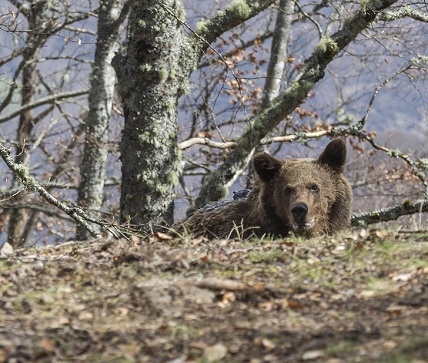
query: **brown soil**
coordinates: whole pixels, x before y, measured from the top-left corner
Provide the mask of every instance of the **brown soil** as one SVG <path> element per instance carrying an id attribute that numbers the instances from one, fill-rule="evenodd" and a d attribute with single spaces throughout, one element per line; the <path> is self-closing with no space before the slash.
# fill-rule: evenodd
<path id="1" fill-rule="evenodd" d="M 140 239 L 68 243 L 60 246 L 16 251 L 12 256 L 0 259 L 0 362 L 167 362 L 171 363 L 210 362 L 403 362 L 428 363 L 428 232 L 406 234 L 375 230 L 358 230 L 332 238 L 320 238 L 303 241 L 296 239 L 240 241 L 236 240 L 213 241 L 188 239 L 172 240 L 163 235 Z"/>

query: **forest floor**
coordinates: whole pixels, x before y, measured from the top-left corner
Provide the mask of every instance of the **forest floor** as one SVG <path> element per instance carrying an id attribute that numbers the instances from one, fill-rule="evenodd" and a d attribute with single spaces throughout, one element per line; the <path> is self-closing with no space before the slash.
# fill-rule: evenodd
<path id="1" fill-rule="evenodd" d="M 274 362 L 350 362 L 419 363 L 428 362 L 428 232 L 406 233 L 388 230 L 360 230 L 346 231 L 339 236 L 300 240 L 295 238 L 251 241 L 227 240 L 210 241 L 186 238 L 171 240 L 161 234 L 152 237 L 64 244 L 59 246 L 19 250 L 0 260 L 0 362 L 79 362 L 104 363 L 153 362 L 172 363 L 247 362 L 251 363 Z"/>

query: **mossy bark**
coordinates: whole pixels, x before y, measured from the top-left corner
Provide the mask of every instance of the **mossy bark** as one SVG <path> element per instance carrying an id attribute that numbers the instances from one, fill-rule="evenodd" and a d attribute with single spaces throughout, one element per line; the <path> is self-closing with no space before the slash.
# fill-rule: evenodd
<path id="1" fill-rule="evenodd" d="M 406 201 L 401 204 L 395 205 L 391 207 L 386 208 L 375 211 L 367 212 L 357 213 L 352 216 L 351 221 L 352 226 L 368 226 L 366 225 L 388 221 L 396 220 L 402 216 L 420 213 L 428 213 L 428 199 L 424 200 L 418 200 L 414 202 Z"/>
<path id="2" fill-rule="evenodd" d="M 123 102 L 125 121 L 120 148 L 122 164 L 121 222 L 136 226 L 143 231 L 149 231 L 150 227 L 173 222 L 174 191 L 180 172 L 180 157 L 177 141 L 177 104 L 181 91 L 181 83 L 182 77 L 180 65 L 181 44 L 185 41 L 180 20 L 184 11 L 179 1 L 169 0 L 161 3 L 157 1 L 137 1 L 132 4 L 129 20 L 127 50 L 126 54 L 116 56 L 112 62 L 118 76 L 118 90 Z"/>
<path id="3" fill-rule="evenodd" d="M 130 13 L 126 54 L 117 54 L 112 63 L 118 78 L 118 91 L 123 101 L 125 123 L 121 145 L 122 175 L 121 210 L 121 221 L 137 227 L 143 231 L 148 231 L 151 227 L 173 221 L 174 190 L 180 173 L 180 155 L 177 143 L 177 105 L 180 95 L 188 89 L 188 81 L 200 58 L 213 41 L 221 34 L 255 15 L 272 4 L 275 0 L 245 0 L 235 1 L 224 11 L 220 11 L 189 37 L 183 35 L 184 10 L 181 1 L 171 0 L 160 2 L 151 0 L 133 2 Z"/>

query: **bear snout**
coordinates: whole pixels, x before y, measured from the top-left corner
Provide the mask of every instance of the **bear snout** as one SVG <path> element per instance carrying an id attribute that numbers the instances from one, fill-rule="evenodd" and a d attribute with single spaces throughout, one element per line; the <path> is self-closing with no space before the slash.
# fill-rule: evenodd
<path id="1" fill-rule="evenodd" d="M 301 224 L 305 223 L 305 221 L 308 211 L 308 206 L 305 204 L 307 203 L 299 202 L 301 203 L 296 203 L 291 209 L 291 211 L 293 218 L 296 223 Z"/>
<path id="2" fill-rule="evenodd" d="M 291 226 L 294 232 L 298 234 L 307 233 L 305 232 L 313 228 L 315 224 L 315 218 L 308 220 L 308 214 L 309 208 L 307 204 L 303 202 L 299 202 L 292 205 L 291 212 L 293 220 Z"/>

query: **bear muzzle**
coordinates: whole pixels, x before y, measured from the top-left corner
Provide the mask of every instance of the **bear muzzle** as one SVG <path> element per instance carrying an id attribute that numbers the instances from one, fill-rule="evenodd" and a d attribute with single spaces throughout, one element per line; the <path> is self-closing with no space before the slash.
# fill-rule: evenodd
<path id="1" fill-rule="evenodd" d="M 298 202 L 293 205 L 291 209 L 292 221 L 292 228 L 294 232 L 305 231 L 309 230 L 313 228 L 315 224 L 315 218 L 308 219 L 308 208 L 307 204 L 302 202 Z"/>

